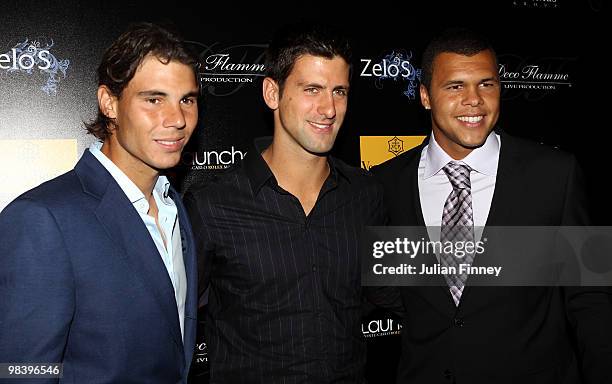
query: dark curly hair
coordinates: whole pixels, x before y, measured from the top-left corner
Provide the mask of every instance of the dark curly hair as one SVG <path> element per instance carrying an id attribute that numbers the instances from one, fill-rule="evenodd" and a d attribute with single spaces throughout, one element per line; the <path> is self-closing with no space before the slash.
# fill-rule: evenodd
<path id="1" fill-rule="evenodd" d="M 165 64 L 171 61 L 176 61 L 192 67 L 196 74 L 197 59 L 187 48 L 177 33 L 161 26 L 150 23 L 138 23 L 130 25 L 126 31 L 114 41 L 104 54 L 97 71 L 99 86 L 105 85 L 115 97 L 120 97 L 123 91 L 134 76 L 139 66 L 147 55 L 153 55 Z M 110 136 L 113 119 L 108 117 L 98 108 L 97 117 L 89 123 L 85 123 L 88 133 L 103 141 Z"/>

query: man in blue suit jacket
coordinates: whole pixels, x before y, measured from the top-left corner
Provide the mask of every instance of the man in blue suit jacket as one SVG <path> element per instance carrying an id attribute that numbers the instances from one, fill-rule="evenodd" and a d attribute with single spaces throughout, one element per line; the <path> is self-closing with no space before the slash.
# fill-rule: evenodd
<path id="1" fill-rule="evenodd" d="M 86 127 L 100 140 L 87 149 L 73 170 L 23 194 L 10 204 L 0 215 L 0 362 L 27 367 L 54 364 L 63 365 L 62 377 L 35 378 L 31 382 L 102 383 L 185 383 L 195 345 L 197 270 L 191 229 L 181 199 L 162 172 L 178 163 L 183 148 L 196 126 L 198 88 L 192 58 L 174 33 L 151 24 L 136 24 L 117 39 L 106 52 L 99 68 L 98 118 Z M 14 382 L 25 383 L 30 380 L 22 378 Z"/>

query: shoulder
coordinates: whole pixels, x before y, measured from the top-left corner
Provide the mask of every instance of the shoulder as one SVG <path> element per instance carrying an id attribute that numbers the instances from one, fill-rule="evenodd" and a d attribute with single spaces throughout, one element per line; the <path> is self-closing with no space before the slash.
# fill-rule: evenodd
<path id="1" fill-rule="evenodd" d="M 30 202 L 46 206 L 50 208 L 58 208 L 70 205 L 72 201 L 83 196 L 83 190 L 79 180 L 74 171 L 70 171 L 64 174 L 45 182 L 40 185 L 25 192 L 16 198 L 13 202 Z"/>
<path id="2" fill-rule="evenodd" d="M 506 157 L 511 158 L 513 157 L 518 160 L 526 167 L 534 169 L 546 168 L 548 172 L 563 172 L 576 166 L 576 160 L 574 155 L 562 149 L 541 143 L 507 134 L 501 134 L 501 150 L 500 161 L 504 161 Z"/>
<path id="3" fill-rule="evenodd" d="M 385 162 L 371 168 L 371 172 L 375 175 L 383 178 L 387 176 L 395 177 L 397 173 L 408 168 L 413 167 L 417 169 L 423 147 L 423 145 L 419 145 Z"/>
<path id="4" fill-rule="evenodd" d="M 330 161 L 334 164 L 333 165 L 342 176 L 346 177 L 350 182 L 358 185 L 367 186 L 373 186 L 377 185 L 377 182 L 370 171 L 364 169 L 359 167 L 349 165 L 342 160 L 334 157 L 330 157 Z"/>
<path id="5" fill-rule="evenodd" d="M 21 194 L 0 212 L 3 221 L 19 225 L 16 223 L 21 223 L 34 222 L 38 223 L 47 222 L 47 217 L 56 223 L 62 221 L 71 217 L 75 218 L 76 210 L 81 210 L 83 205 L 82 200 L 84 196 L 80 183 L 73 171 L 70 171 Z"/>
<path id="6" fill-rule="evenodd" d="M 344 177 L 348 180 L 346 192 L 347 191 L 349 195 L 357 196 L 372 201 L 382 199 L 383 187 L 379 180 L 369 171 L 364 169 L 346 164 L 344 161 L 336 158 L 331 158 L 332 161 L 338 172 L 342 174 L 338 177 Z"/>
<path id="7" fill-rule="evenodd" d="M 541 143 L 528 139 L 511 135 L 503 132 L 500 136 L 502 146 L 509 146 L 513 150 L 520 153 L 544 156 L 566 156 L 568 153 L 558 148 Z"/>
<path id="8" fill-rule="evenodd" d="M 203 201 L 209 202 L 226 200 L 233 196 L 250 191 L 250 185 L 249 180 L 243 169 L 242 165 L 240 162 L 227 169 L 218 172 L 204 181 L 196 183 L 188 187 L 183 196 L 183 201 L 188 205 Z"/>

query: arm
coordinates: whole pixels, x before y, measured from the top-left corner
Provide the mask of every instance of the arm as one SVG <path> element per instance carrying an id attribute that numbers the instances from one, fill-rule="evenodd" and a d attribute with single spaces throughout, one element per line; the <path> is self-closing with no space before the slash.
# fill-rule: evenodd
<path id="1" fill-rule="evenodd" d="M 565 294 L 566 306 L 569 320 L 573 327 L 578 349 L 578 354 L 582 368 L 582 375 L 586 383 L 612 383 L 612 373 L 608 367 L 612 359 L 612 287 L 565 287 Z M 562 219 L 562 225 L 589 225 L 586 194 L 584 188 L 584 180 L 581 170 L 572 156 L 566 191 L 566 197 Z M 610 257 L 610 255 L 601 255 L 601 257 Z"/>
<path id="2" fill-rule="evenodd" d="M 188 213 L 193 232 L 198 262 L 198 299 L 200 303 L 200 307 L 207 303 L 207 295 L 210 282 L 212 242 L 210 239 L 209 232 L 205 224 L 205 220 L 201 213 L 199 204 L 195 195 L 188 190 L 183 197 L 183 202 Z"/>
<path id="3" fill-rule="evenodd" d="M 48 209 L 40 204 L 26 199 L 19 199 L 8 206 L 0 215 L 0 266 L 0 363 L 61 363 L 66 345 L 74 310 L 74 285 L 72 269 L 62 235 L 54 217 Z M 50 380 L 30 379 L 37 383 L 57 382 L 57 379 Z M 18 383 L 27 383 L 29 379 L 18 379 Z"/>
<path id="4" fill-rule="evenodd" d="M 375 309 L 380 308 L 389 311 L 398 316 L 403 317 L 405 311 L 401 297 L 399 287 L 391 286 L 368 286 L 363 288 L 362 292 L 364 300 L 363 306 L 363 314 L 367 315 Z M 373 220 L 368 224 L 372 226 L 387 226 L 389 222 L 389 218 L 386 205 L 385 206 L 384 191 L 382 185 L 378 186 L 376 196 L 376 200 L 372 205 L 374 208 Z"/>

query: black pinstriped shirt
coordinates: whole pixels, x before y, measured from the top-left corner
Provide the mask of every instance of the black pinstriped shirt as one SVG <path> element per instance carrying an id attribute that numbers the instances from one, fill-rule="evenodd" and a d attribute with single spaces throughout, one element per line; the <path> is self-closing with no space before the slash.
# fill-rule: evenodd
<path id="1" fill-rule="evenodd" d="M 361 307 L 360 261 L 358 254 L 358 237 L 364 225 L 379 225 L 382 221 L 382 189 L 368 173 L 328 157 L 331 173 L 324 183 L 312 211 L 306 216 L 298 199 L 278 185 L 271 171 L 261 156 L 261 146 L 254 146 L 244 160 L 214 183 L 187 193 L 185 198 L 191 217 L 199 249 L 199 261 L 203 272 L 203 283 L 210 289 L 205 321 L 205 338 L 208 345 L 211 383 L 362 383 L 365 347 L 360 327 Z"/>

